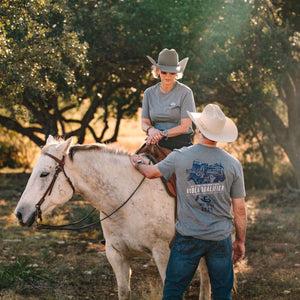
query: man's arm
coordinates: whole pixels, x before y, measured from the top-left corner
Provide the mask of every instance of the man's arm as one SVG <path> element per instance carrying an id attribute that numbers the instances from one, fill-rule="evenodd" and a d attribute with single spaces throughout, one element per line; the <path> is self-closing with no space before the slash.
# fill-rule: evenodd
<path id="1" fill-rule="evenodd" d="M 240 261 L 244 258 L 245 254 L 245 245 L 246 235 L 247 217 L 245 201 L 245 198 L 233 198 L 232 200 L 234 219 L 236 232 L 236 236 L 235 240 L 233 244 L 233 263 L 236 263 Z"/>
<path id="2" fill-rule="evenodd" d="M 157 165 L 149 165 L 144 162 L 141 156 L 134 154 L 136 155 L 131 155 L 130 158 L 132 164 L 141 174 L 150 179 L 161 177 L 162 177 L 162 175 Z"/>

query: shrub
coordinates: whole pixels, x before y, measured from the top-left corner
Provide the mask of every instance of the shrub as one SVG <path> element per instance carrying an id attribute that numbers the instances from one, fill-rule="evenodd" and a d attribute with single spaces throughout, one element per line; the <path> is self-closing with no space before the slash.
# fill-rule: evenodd
<path id="1" fill-rule="evenodd" d="M 274 169 L 274 180 L 277 188 L 285 188 L 288 186 L 296 187 L 297 186 L 296 182 L 296 178 L 292 167 L 291 164 L 282 162 L 284 163 L 282 163 L 276 164 L 275 168 Z"/>
<path id="2" fill-rule="evenodd" d="M 18 168 L 22 166 L 20 159 L 19 161 L 18 153 L 18 149 L 13 145 L 12 145 L 7 141 L 0 141 L 0 168 L 6 167 L 13 168 Z"/>
<path id="3" fill-rule="evenodd" d="M 271 188 L 271 184 L 270 182 L 268 173 L 266 169 L 258 162 L 250 162 L 252 163 L 245 162 L 243 167 L 244 169 L 244 174 L 245 184 L 247 189 L 269 189 Z"/>
<path id="4" fill-rule="evenodd" d="M 263 166 L 258 162 L 245 162 L 243 167 L 244 171 L 245 183 L 247 189 L 271 189 L 276 188 L 278 189 L 283 188 L 288 186 L 286 185 L 294 186 L 296 185 L 295 178 L 291 164 L 287 163 L 276 163 L 273 168 L 273 173 L 271 176 L 269 171 Z M 273 187 L 272 183 L 275 185 Z M 269 177 L 272 176 L 272 178 Z"/>
<path id="5" fill-rule="evenodd" d="M 24 170 L 31 168 L 33 164 L 34 159 L 39 149 L 36 145 L 27 138 L 15 132 L 4 129 L 0 129 L 0 168 L 8 167 L 9 168 L 24 168 Z"/>

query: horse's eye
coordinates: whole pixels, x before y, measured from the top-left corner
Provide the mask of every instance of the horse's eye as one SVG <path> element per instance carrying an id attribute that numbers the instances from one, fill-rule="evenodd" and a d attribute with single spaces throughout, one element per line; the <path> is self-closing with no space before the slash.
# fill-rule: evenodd
<path id="1" fill-rule="evenodd" d="M 45 177 L 49 175 L 49 172 L 42 172 L 40 175 L 40 177 Z"/>

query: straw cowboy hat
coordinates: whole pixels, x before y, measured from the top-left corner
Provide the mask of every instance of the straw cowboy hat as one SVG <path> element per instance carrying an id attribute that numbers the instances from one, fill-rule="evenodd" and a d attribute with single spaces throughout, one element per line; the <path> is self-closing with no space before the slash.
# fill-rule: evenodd
<path id="1" fill-rule="evenodd" d="M 202 113 L 188 112 L 189 116 L 196 126 L 198 130 L 200 130 L 203 135 L 207 138 L 213 141 L 220 142 L 231 142 L 235 141 L 238 135 L 238 130 L 234 122 L 230 118 L 226 117 L 218 105 L 212 104 L 208 104 L 204 109 Z"/>
<path id="2" fill-rule="evenodd" d="M 170 50 L 165 48 L 159 53 L 158 62 L 156 63 L 154 59 L 149 56 L 147 56 L 151 63 L 162 71 L 164 72 L 177 73 L 183 73 L 189 58 L 187 57 L 182 60 L 178 63 L 178 55 L 176 51 L 177 50 L 172 49 Z"/>

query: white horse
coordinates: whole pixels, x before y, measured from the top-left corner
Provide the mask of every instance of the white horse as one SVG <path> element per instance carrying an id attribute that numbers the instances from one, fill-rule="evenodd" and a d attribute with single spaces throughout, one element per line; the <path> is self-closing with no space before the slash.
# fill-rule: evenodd
<path id="1" fill-rule="evenodd" d="M 124 152 L 119 152 L 101 144 L 95 144 L 71 146 L 72 138 L 59 143 L 50 135 L 38 161 L 35 166 L 24 191 L 15 210 L 15 214 L 21 225 L 30 226 L 35 222 L 36 204 L 40 204 L 40 212 L 44 215 L 50 212 L 57 206 L 67 202 L 72 196 L 74 191 L 79 194 L 88 202 L 100 211 L 100 219 L 109 215 L 115 210 L 131 195 L 141 181 L 143 177 L 130 163 L 129 154 Z M 130 264 L 133 257 L 153 257 L 163 281 L 165 277 L 165 272 L 170 252 L 170 247 L 175 231 L 175 206 L 174 199 L 168 195 L 160 179 L 145 180 L 129 201 L 114 214 L 102 222 L 102 228 L 106 242 L 106 255 L 114 271 L 117 280 L 119 299 L 130 299 L 130 277 L 131 273 Z M 201 283 L 199 299 L 210 299 L 209 279 L 205 263 L 200 263 L 200 269 Z M 63 159 L 63 172 L 59 172 L 55 181 L 56 169 Z"/>

